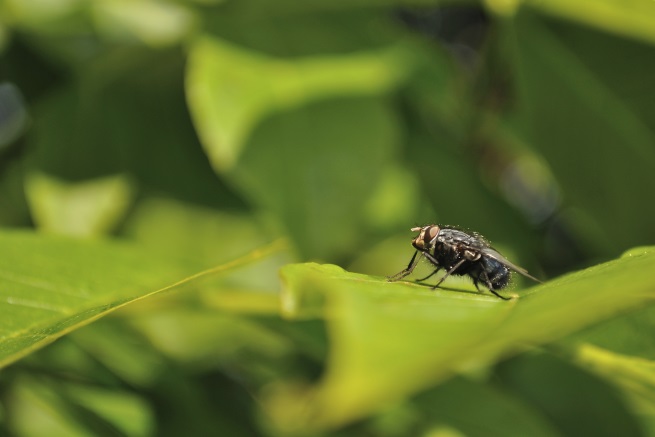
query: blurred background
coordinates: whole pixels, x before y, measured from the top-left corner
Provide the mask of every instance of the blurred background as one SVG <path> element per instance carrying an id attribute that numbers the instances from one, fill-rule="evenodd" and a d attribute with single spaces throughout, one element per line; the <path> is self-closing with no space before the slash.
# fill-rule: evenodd
<path id="1" fill-rule="evenodd" d="M 290 262 L 316 261 L 336 264 L 354 272 L 385 276 L 401 270 L 412 255 L 410 227 L 433 223 L 451 224 L 482 233 L 510 259 L 545 279 L 617 257 L 630 248 L 655 243 L 653 192 L 655 188 L 655 4 L 652 0 L 563 2 L 555 0 L 527 1 L 254 0 L 0 0 L 0 226 L 80 237 L 129 240 L 177 258 L 198 260 L 209 268 L 279 241 L 287 245 L 265 261 L 204 287 L 228 290 L 218 298 L 201 290 L 155 300 L 96 323 L 3 371 L 0 381 L 2 431 L 10 435 L 282 435 L 261 412 L 257 392 L 290 375 L 311 381 L 320 376 L 329 344 L 321 321 L 284 322 L 275 314 L 279 267 Z M 436 429 L 426 405 L 442 406 L 455 398 L 499 400 L 487 390 L 456 379 L 402 405 L 333 432 L 337 435 L 476 435 L 485 433 L 454 413 Z M 531 373 L 543 370 L 577 381 L 577 369 L 553 359 L 522 358 L 496 371 L 518 366 L 526 372 L 508 372 L 505 389 L 530 399 Z M 534 428 L 544 435 L 575 435 L 576 427 L 547 403 L 531 402 L 549 413 Z M 642 432 L 626 411 L 625 416 L 607 418 L 628 436 Z M 597 435 L 596 422 L 576 419 L 582 430 Z M 242 289 L 264 296 L 252 301 L 237 297 Z"/>

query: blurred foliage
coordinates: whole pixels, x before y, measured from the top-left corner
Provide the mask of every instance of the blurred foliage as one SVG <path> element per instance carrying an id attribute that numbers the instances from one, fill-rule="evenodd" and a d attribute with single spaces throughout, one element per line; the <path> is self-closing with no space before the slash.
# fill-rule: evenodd
<path id="1" fill-rule="evenodd" d="M 358 436 L 655 435 L 655 251 L 655 204 L 648 200 L 655 189 L 655 2 L 648 0 L 313 1 L 283 0 L 0 0 L 0 365 L 0 435 L 103 435 Z M 412 254 L 410 226 L 443 222 L 482 232 L 510 259 L 542 278 L 555 278 L 529 290 L 501 291 L 514 299 L 504 302 L 455 277 L 435 291 L 412 283 L 385 283 L 383 277 L 403 269 Z"/>

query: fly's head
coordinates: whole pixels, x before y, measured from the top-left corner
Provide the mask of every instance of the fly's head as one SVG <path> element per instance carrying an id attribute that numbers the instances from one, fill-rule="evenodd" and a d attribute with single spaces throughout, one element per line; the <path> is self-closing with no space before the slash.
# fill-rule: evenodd
<path id="1" fill-rule="evenodd" d="M 433 246 L 440 231 L 440 227 L 437 225 L 426 225 L 428 226 L 418 227 L 412 228 L 411 231 L 415 232 L 419 232 L 419 235 L 412 241 L 412 245 L 417 249 L 421 251 L 428 251 Z"/>

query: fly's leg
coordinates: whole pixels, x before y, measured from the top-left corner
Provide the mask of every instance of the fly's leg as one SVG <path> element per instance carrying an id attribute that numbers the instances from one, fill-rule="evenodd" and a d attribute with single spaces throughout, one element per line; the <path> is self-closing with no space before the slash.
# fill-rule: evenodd
<path id="1" fill-rule="evenodd" d="M 428 279 L 434 275 L 441 270 L 442 267 L 437 267 L 436 270 L 435 270 L 427 276 L 423 278 L 415 280 L 417 281 L 415 282 L 420 282 L 424 281 Z"/>
<path id="2" fill-rule="evenodd" d="M 497 293 L 493 288 L 489 288 L 489 292 L 490 291 L 496 296 L 504 300 L 509 300 L 512 298 L 506 297 L 505 297 Z"/>
<path id="3" fill-rule="evenodd" d="M 509 300 L 512 298 L 504 297 L 502 296 L 495 291 L 491 282 L 486 272 L 487 271 L 483 271 L 480 276 L 480 277 L 484 276 L 484 278 L 483 279 L 489 290 L 491 292 L 496 296 L 504 300 Z M 476 289 L 477 287 L 477 281 L 476 283 Z M 479 292 L 479 287 L 478 290 Z"/>
<path id="4" fill-rule="evenodd" d="M 414 269 L 418 263 L 423 254 L 417 258 L 417 254 L 420 252 L 417 250 L 412 257 L 407 267 L 403 270 L 394 275 L 387 277 L 387 281 L 391 282 L 399 280 L 409 275 Z"/>
<path id="5" fill-rule="evenodd" d="M 459 261 L 450 269 L 446 272 L 446 273 L 439 281 L 436 285 L 432 287 L 433 290 L 439 287 L 439 286 L 443 281 L 460 267 L 463 263 L 468 261 L 464 258 Z"/>

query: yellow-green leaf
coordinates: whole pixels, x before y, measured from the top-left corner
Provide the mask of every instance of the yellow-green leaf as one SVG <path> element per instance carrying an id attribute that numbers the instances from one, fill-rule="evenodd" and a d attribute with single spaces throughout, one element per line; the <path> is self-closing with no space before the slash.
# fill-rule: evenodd
<path id="1" fill-rule="evenodd" d="M 263 117 L 276 110 L 292 108 L 313 100 L 349 95 L 374 95 L 390 89 L 406 72 L 408 63 L 404 52 L 395 47 L 384 50 L 344 55 L 320 56 L 291 60 L 272 57 L 242 48 L 216 38 L 204 37 L 198 39 L 191 47 L 186 85 L 188 101 L 195 124 L 203 145 L 215 168 L 220 171 L 228 171 L 235 164 L 252 130 Z"/>
<path id="2" fill-rule="evenodd" d="M 283 310 L 288 317 L 303 318 L 323 317 L 327 320 L 331 346 L 326 372 L 318 385 L 304 389 L 283 388 L 270 398 L 271 413 L 282 427 L 294 429 L 335 427 L 364 416 L 381 407 L 434 384 L 457 372 L 490 364 L 504 356 L 522 350 L 528 345 L 544 344 L 619 313 L 650 303 L 655 297 L 655 279 L 651 273 L 655 267 L 655 250 L 641 249 L 629 253 L 619 259 L 556 279 L 526 291 L 503 292 L 518 297 L 505 302 L 487 293 L 478 294 L 474 291 L 446 289 L 433 290 L 416 284 L 402 283 L 387 283 L 375 277 L 348 273 L 335 266 L 311 264 L 290 265 L 283 269 Z"/>
<path id="3" fill-rule="evenodd" d="M 655 3 L 651 0 L 588 0 L 578 1 L 556 0 L 525 0 L 526 4 L 538 10 L 570 20 L 574 20 L 589 25 L 614 33 L 646 41 L 655 44 Z"/>
<path id="4" fill-rule="evenodd" d="M 121 306 L 207 274 L 223 272 L 241 266 L 270 252 L 271 247 L 253 252 L 237 260 L 201 272 L 203 266 L 196 262 L 182 261 L 153 252 L 132 244 L 106 241 L 85 241 L 18 231 L 2 231 L 0 235 L 0 310 L 0 366 L 6 365 Z"/>

